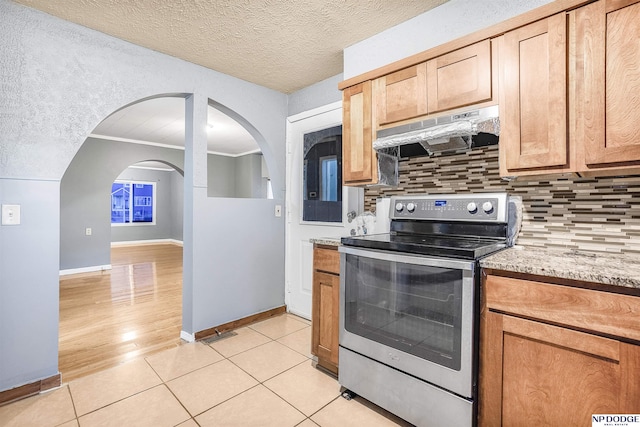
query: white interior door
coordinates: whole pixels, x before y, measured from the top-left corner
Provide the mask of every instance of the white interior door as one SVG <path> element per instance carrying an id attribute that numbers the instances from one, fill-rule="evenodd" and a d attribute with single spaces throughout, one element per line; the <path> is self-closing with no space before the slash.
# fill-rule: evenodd
<path id="1" fill-rule="evenodd" d="M 342 187 L 342 222 L 312 222 L 303 220 L 303 203 L 304 181 L 303 177 L 304 161 L 304 135 L 336 126 L 342 125 L 342 102 L 338 102 L 287 118 L 287 180 L 286 203 L 287 210 L 286 239 L 286 289 L 285 302 L 290 312 L 309 319 L 311 318 L 313 245 L 309 240 L 313 238 L 332 237 L 338 238 L 349 234 L 351 227 L 347 220 L 347 213 L 351 211 L 362 212 L 364 191 L 358 188 Z"/>

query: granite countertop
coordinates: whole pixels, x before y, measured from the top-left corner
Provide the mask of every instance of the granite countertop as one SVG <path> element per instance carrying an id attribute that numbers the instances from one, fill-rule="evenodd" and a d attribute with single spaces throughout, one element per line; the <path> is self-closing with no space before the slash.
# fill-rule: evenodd
<path id="1" fill-rule="evenodd" d="M 551 249 L 531 247 L 515 246 L 489 256 L 480 261 L 481 267 L 514 272 L 584 281 L 631 288 L 640 289 L 640 257 L 633 255 L 583 252 L 569 249 Z"/>
<path id="2" fill-rule="evenodd" d="M 566 249 L 554 249 L 524 246 L 516 245 L 480 260 L 480 266 L 484 268 L 588 282 L 631 288 L 640 289 L 640 256 L 632 255 L 612 253 L 595 253 Z M 310 243 L 331 246 L 341 246 L 340 237 L 311 238 Z"/>
<path id="3" fill-rule="evenodd" d="M 326 245 L 327 246 L 340 246 L 341 244 L 341 238 L 339 237 L 323 237 L 321 238 L 314 238 L 310 239 L 310 242 L 314 244 Z"/>

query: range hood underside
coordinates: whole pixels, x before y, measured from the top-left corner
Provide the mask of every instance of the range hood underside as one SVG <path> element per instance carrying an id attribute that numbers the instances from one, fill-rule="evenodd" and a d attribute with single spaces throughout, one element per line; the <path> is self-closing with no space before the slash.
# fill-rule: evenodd
<path id="1" fill-rule="evenodd" d="M 373 148 L 380 152 L 393 148 L 400 148 L 400 157 L 404 157 L 442 152 L 496 144 L 500 130 L 498 106 L 493 106 L 454 115 L 447 115 L 385 129 L 377 131 L 377 138 L 373 143 Z"/>
<path id="2" fill-rule="evenodd" d="M 412 143 L 398 146 L 400 158 L 406 158 L 429 155 L 433 155 L 433 152 L 428 150 L 422 143 Z M 471 138 L 470 148 L 489 146 L 498 144 L 499 139 L 498 135 L 481 132 L 476 135 L 472 135 Z"/>

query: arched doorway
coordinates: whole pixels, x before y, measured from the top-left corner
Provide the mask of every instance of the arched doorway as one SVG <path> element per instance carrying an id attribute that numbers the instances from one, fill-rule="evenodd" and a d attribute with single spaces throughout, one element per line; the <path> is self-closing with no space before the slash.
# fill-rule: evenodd
<path id="1" fill-rule="evenodd" d="M 155 243 L 159 240 L 182 241 L 182 210 L 184 181 L 160 176 L 163 168 L 182 178 L 184 167 L 184 97 L 163 97 L 142 100 L 114 112 L 95 129 L 77 153 L 61 182 L 61 270 L 71 273 L 80 273 L 79 281 L 73 276 L 60 280 L 70 289 L 60 288 L 60 314 L 59 365 L 65 381 L 98 370 L 180 343 L 181 321 L 181 287 L 169 286 L 182 281 L 182 274 L 174 274 L 182 265 L 174 259 L 168 267 L 171 284 L 157 282 L 159 261 L 153 257 L 182 259 L 182 254 L 172 248 L 171 255 L 151 253 L 150 249 L 121 249 L 122 244 L 140 245 L 147 242 Z M 237 152 L 229 153 L 218 147 L 207 151 L 209 197 L 255 197 L 257 187 L 262 192 L 264 180 L 269 177 L 260 152 L 246 143 L 242 147 L 232 146 Z M 151 224 L 133 224 L 129 227 L 112 224 L 113 210 L 109 208 L 113 182 L 128 181 L 129 187 L 155 181 L 157 190 L 171 188 L 172 200 L 164 209 L 172 219 L 167 221 L 158 216 Z M 211 106 L 208 133 L 213 141 L 219 142 L 222 130 L 233 141 L 240 142 L 232 127 L 245 128 Z M 179 296 L 165 306 L 148 304 L 151 313 L 167 313 L 161 319 L 154 319 L 135 309 L 158 290 Z M 161 322 L 160 330 L 168 331 L 169 337 L 145 336 L 145 324 L 119 322 L 118 317 L 134 319 L 141 316 L 147 324 Z M 104 292 L 91 297 L 83 304 L 66 303 L 66 294 L 82 291 L 83 287 L 104 288 Z M 108 300 L 119 309 L 118 314 L 99 313 L 99 305 Z M 259 176 L 258 185 L 240 186 L 238 176 Z M 91 336 L 97 334 L 94 325 L 102 325 L 100 331 L 109 335 L 93 341 Z M 168 200 L 158 194 L 157 200 Z M 161 162 L 150 164 L 148 159 Z M 68 337 L 80 338 L 75 342 Z M 132 168 L 127 165 L 136 162 Z"/>

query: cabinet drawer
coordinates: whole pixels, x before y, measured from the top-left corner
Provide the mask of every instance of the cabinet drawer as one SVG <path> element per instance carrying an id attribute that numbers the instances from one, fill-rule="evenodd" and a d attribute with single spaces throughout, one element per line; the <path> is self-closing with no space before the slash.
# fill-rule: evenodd
<path id="1" fill-rule="evenodd" d="M 314 255 L 313 259 L 314 269 L 331 273 L 338 274 L 340 273 L 340 260 L 339 253 L 337 249 L 327 249 L 315 247 L 314 250 Z"/>
<path id="2" fill-rule="evenodd" d="M 485 283 L 485 295 L 487 309 L 517 315 L 561 325 L 565 325 L 579 329 L 640 341 L 640 298 L 632 296 L 517 279 L 489 275 Z"/>

